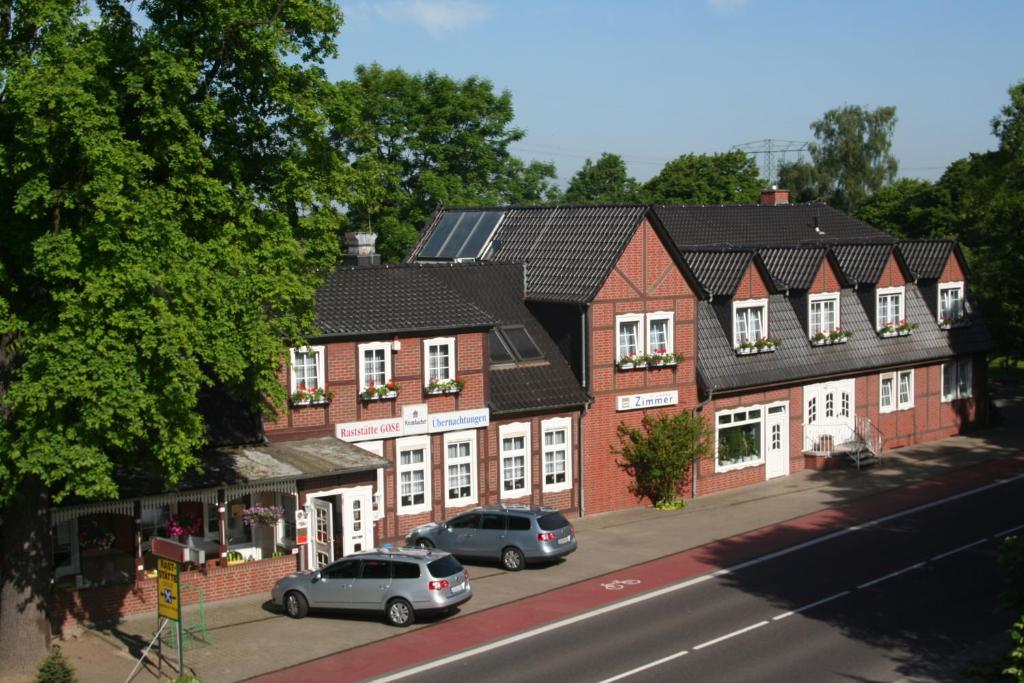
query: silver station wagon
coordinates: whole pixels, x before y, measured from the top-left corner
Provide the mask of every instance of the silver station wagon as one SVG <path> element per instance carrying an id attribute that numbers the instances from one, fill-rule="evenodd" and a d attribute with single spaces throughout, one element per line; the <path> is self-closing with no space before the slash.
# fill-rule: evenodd
<path id="1" fill-rule="evenodd" d="M 471 598 L 472 594 L 468 573 L 454 556 L 441 550 L 402 548 L 365 551 L 349 555 L 319 570 L 292 574 L 279 580 L 272 589 L 272 601 L 293 618 L 303 618 L 311 608 L 383 613 L 389 624 L 401 627 L 412 625 L 418 615 L 450 611 Z"/>
<path id="2" fill-rule="evenodd" d="M 504 568 L 510 571 L 519 571 L 529 562 L 552 562 L 573 552 L 578 548 L 573 526 L 563 515 L 554 508 L 502 505 L 481 507 L 459 515 L 441 524 L 431 523 L 414 529 L 406 538 L 407 545 L 423 548 L 440 548 L 464 559 L 499 560 Z"/>

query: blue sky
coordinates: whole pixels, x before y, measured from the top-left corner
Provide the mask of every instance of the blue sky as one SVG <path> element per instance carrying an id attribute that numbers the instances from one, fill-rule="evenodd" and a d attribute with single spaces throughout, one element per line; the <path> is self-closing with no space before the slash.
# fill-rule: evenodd
<path id="1" fill-rule="evenodd" d="M 767 138 L 799 141 L 813 139 L 808 125 L 829 109 L 845 104 L 898 107 L 893 149 L 903 176 L 937 179 L 950 161 L 994 147 L 989 121 L 1007 101 L 1007 88 L 1024 78 L 1024 2 L 992 0 L 978 2 L 697 0 L 686 2 L 567 0 L 563 1 L 365 0 L 340 3 L 347 18 L 339 41 L 340 57 L 328 67 L 332 79 L 348 79 L 357 64 L 375 62 L 417 73 L 433 70 L 459 78 L 477 74 L 512 93 L 517 125 L 528 133 L 512 150 L 521 158 L 554 161 L 564 184 L 588 157 L 595 159 L 605 150 L 623 156 L 636 179 L 646 180 L 679 154 L 722 152 L 738 144 Z"/>

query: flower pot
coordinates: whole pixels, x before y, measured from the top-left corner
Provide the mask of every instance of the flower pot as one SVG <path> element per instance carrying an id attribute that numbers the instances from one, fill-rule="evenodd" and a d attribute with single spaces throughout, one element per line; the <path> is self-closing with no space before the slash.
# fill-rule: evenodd
<path id="1" fill-rule="evenodd" d="M 953 325 L 949 323 L 940 323 L 939 325 L 939 329 L 944 331 L 949 330 L 953 327 Z"/>
<path id="2" fill-rule="evenodd" d="M 882 331 L 879 333 L 882 338 L 889 338 L 897 336 L 899 334 L 895 331 Z"/>
<path id="3" fill-rule="evenodd" d="M 617 367 L 621 370 L 629 370 L 634 369 L 634 364 L 632 363 L 619 363 Z"/>
<path id="4" fill-rule="evenodd" d="M 812 345 L 818 347 L 825 346 L 828 342 L 828 340 L 822 339 L 820 340 L 811 340 Z"/>
<path id="5" fill-rule="evenodd" d="M 908 336 L 912 333 L 908 330 L 902 330 L 898 332 L 898 336 Z"/>

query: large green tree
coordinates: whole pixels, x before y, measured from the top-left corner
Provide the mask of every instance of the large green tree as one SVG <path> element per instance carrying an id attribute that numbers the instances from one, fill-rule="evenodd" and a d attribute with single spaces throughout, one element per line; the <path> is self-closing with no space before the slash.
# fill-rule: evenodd
<path id="1" fill-rule="evenodd" d="M 430 215 L 439 205 L 453 206 L 543 201 L 554 188 L 555 166 L 538 162 L 526 164 L 512 156 L 508 146 L 522 139 L 525 133 L 512 125 L 514 115 L 510 92 L 495 93 L 492 82 L 473 76 L 461 81 L 435 72 L 419 75 L 374 64 L 357 67 L 354 81 L 339 84 L 337 96 L 344 105 L 333 110 L 332 123 L 345 134 L 337 140 L 340 149 L 354 161 L 356 168 L 371 174 L 360 181 L 361 193 L 350 205 L 348 217 L 353 228 L 369 228 L 378 234 L 378 251 L 389 261 L 401 260 Z M 355 119 L 347 103 L 355 103 Z"/>
<path id="2" fill-rule="evenodd" d="M 0 590 L 0 657 L 6 675 L 30 669 L 45 655 L 48 630 L 44 617 L 49 578 L 48 505 L 69 498 L 117 498 L 116 467 L 142 467 L 163 473 L 170 484 L 201 463 L 196 454 L 205 441 L 205 426 L 196 408 L 199 391 L 215 382 L 257 406 L 266 398 L 284 400 L 275 374 L 287 341 L 311 333 L 313 296 L 323 273 L 337 261 L 339 216 L 334 207 L 347 203 L 347 166 L 335 152 L 322 103 L 331 101 L 332 89 L 317 64 L 333 53 L 342 15 L 329 0 L 220 0 L 208 3 L 36 0 L 30 3 L 4 1 L 0 11 L 0 332 L 0 504 L 2 508 L 3 575 Z"/>
<path id="3" fill-rule="evenodd" d="M 728 152 L 710 155 L 702 154 L 685 154 L 667 163 L 660 172 L 644 185 L 642 194 L 645 202 L 661 204 L 719 204 L 756 202 L 765 183 L 760 179 L 756 163 L 752 157 L 739 149 Z"/>
<path id="4" fill-rule="evenodd" d="M 872 110 L 856 105 L 849 105 L 827 111 L 822 118 L 812 123 L 811 127 L 816 141 L 809 145 L 810 163 L 800 161 L 782 165 L 779 172 L 779 183 L 794 192 L 797 200 L 824 199 L 834 206 L 846 210 L 853 210 L 869 196 L 895 179 L 898 168 L 897 160 L 891 153 L 892 136 L 897 119 L 895 106 L 884 106 Z"/>
<path id="5" fill-rule="evenodd" d="M 639 201 L 637 181 L 629 175 L 624 161 L 620 156 L 610 153 L 603 153 L 596 162 L 586 159 L 582 167 L 569 182 L 563 198 L 565 202 L 575 204 L 602 204 L 631 203 Z"/>

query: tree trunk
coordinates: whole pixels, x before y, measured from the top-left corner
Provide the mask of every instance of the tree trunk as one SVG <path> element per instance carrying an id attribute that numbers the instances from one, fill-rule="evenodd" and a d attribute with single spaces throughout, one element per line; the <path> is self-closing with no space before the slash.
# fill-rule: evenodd
<path id="1" fill-rule="evenodd" d="M 4 663 L 2 675 L 13 680 L 34 680 L 37 669 L 48 653 L 51 631 L 47 616 L 51 574 L 51 536 L 47 521 L 48 495 L 40 482 L 34 478 L 23 482 L 20 494 L 4 509 L 0 527 L 3 554 L 0 560 L 0 661 Z"/>

